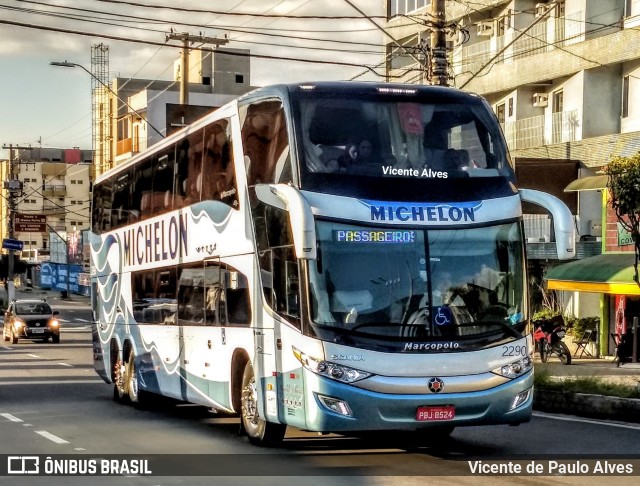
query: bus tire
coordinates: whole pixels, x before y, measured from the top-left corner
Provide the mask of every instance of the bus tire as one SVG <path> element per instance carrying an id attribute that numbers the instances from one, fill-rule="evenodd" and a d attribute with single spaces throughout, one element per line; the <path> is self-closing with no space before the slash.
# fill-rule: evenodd
<path id="1" fill-rule="evenodd" d="M 286 430 L 286 425 L 266 421 L 259 415 L 255 375 L 251 363 L 247 362 L 243 373 L 241 393 L 241 420 L 242 426 L 250 442 L 255 445 L 262 446 L 272 446 L 278 444 L 283 440 Z"/>
<path id="2" fill-rule="evenodd" d="M 140 389 L 135 367 L 135 354 L 131 349 L 125 367 L 125 372 L 124 385 L 128 398 L 133 405 L 138 408 L 144 408 L 146 404 L 147 393 L 143 390 Z"/>
<path id="3" fill-rule="evenodd" d="M 116 353 L 116 358 L 113 367 L 113 381 L 114 385 L 113 390 L 113 400 L 120 403 L 124 402 L 127 395 L 126 392 L 124 378 L 125 380 L 125 367 L 122 361 L 119 357 L 119 353 Z"/>

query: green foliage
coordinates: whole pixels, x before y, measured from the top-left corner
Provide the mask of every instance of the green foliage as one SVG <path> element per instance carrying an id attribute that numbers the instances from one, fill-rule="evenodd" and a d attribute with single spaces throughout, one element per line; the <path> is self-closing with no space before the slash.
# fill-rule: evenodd
<path id="1" fill-rule="evenodd" d="M 629 157 L 613 157 L 604 170 L 609 177 L 607 187 L 609 191 L 612 206 L 616 212 L 623 216 L 635 216 L 636 219 L 640 214 L 640 151 L 633 156 Z M 627 231 L 633 232 L 634 228 L 626 227 Z M 638 229 L 636 224 L 635 229 L 637 235 Z M 629 223 L 619 221 L 624 225 Z"/>
<path id="2" fill-rule="evenodd" d="M 532 318 L 533 321 L 542 320 L 548 320 L 559 315 L 563 317 L 568 333 L 575 338 L 581 338 L 587 329 L 598 329 L 600 321 L 599 317 L 596 316 L 580 318 L 576 318 L 572 316 L 568 316 L 548 308 L 545 308 L 535 313 Z"/>
<path id="3" fill-rule="evenodd" d="M 586 330 L 591 329 L 598 329 L 600 321 L 599 317 L 593 317 L 588 317 L 576 319 L 575 320 L 571 329 L 570 328 L 570 332 L 574 338 L 581 338 Z"/>
<path id="4" fill-rule="evenodd" d="M 615 212 L 618 220 L 625 230 L 629 232 L 634 241 L 635 259 L 634 267 L 635 271 L 634 280 L 640 285 L 638 269 L 638 260 L 640 256 L 640 152 L 630 157 L 613 157 L 604 170 L 608 177 L 607 187 L 611 205 Z"/>
<path id="5" fill-rule="evenodd" d="M 640 398 L 640 388 L 630 385 L 607 382 L 595 376 L 589 376 L 563 379 L 559 380 L 550 376 L 548 371 L 536 369 L 534 376 L 534 387 L 537 389 L 551 391 L 557 391 L 565 393 L 578 393 L 593 394 L 626 398 Z"/>

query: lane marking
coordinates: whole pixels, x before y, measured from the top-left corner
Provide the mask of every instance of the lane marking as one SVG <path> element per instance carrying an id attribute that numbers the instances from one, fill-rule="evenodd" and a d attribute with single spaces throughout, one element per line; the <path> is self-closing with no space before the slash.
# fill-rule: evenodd
<path id="1" fill-rule="evenodd" d="M 67 363 L 61 362 L 58 363 L 58 364 L 63 366 L 72 367 L 74 366 L 72 365 Z"/>
<path id="2" fill-rule="evenodd" d="M 68 444 L 69 442 L 46 431 L 42 430 L 40 431 L 35 431 L 35 432 L 43 437 L 48 439 L 55 443 L 62 444 Z"/>
<path id="3" fill-rule="evenodd" d="M 34 358 L 38 358 L 40 356 L 33 354 L 28 354 L 26 355 Z"/>
<path id="4" fill-rule="evenodd" d="M 4 381 L 0 382 L 0 387 L 4 386 L 17 385 L 49 385 L 82 384 L 106 384 L 102 379 L 97 378 L 95 379 L 88 379 L 66 380 L 43 380 L 21 381 L 9 381 L 11 382 Z"/>
<path id="5" fill-rule="evenodd" d="M 88 323 L 92 321 L 80 318 L 76 318 L 75 320 L 79 322 Z"/>
<path id="6" fill-rule="evenodd" d="M 0 413 L 0 417 L 1 416 L 11 421 L 12 422 L 20 423 L 24 421 L 8 413 Z"/>
<path id="7" fill-rule="evenodd" d="M 585 423 L 615 427 L 636 430 L 640 430 L 640 424 L 636 424 L 603 420 L 585 418 L 569 415 L 565 416 L 543 413 L 545 412 L 533 412 L 533 416 L 544 418 L 573 422 Z"/>

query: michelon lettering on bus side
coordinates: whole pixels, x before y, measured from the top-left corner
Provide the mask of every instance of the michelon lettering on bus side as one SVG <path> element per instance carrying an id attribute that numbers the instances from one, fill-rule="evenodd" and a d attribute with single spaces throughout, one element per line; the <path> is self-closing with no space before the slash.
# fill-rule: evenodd
<path id="1" fill-rule="evenodd" d="M 574 246 L 572 215 L 561 201 L 545 193 L 517 188 L 513 166 L 495 116 L 482 97 L 443 87 L 346 82 L 273 85 L 245 94 L 99 177 L 95 184 L 91 237 L 94 359 L 97 372 L 113 389 L 115 400 L 142 405 L 160 394 L 240 416 L 241 428 L 253 444 L 270 445 L 282 441 L 287 427 L 344 434 L 374 431 L 402 430 L 431 437 L 449 434 L 457 427 L 490 424 L 519 424 L 530 420 L 532 407 L 533 355 L 521 201 L 543 205 L 553 216 L 558 258 L 572 258 Z"/>

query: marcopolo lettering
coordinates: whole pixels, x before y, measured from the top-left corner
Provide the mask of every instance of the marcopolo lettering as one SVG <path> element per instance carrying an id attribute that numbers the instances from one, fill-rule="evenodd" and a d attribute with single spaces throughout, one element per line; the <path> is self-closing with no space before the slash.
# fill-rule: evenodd
<path id="1" fill-rule="evenodd" d="M 416 222 L 420 221 L 435 222 L 474 222 L 476 217 L 475 211 L 480 205 L 468 205 L 460 206 L 447 204 L 419 205 L 406 205 L 402 204 L 386 205 L 380 205 L 370 204 L 371 221 L 399 221 L 403 222 L 408 221 Z"/>
<path id="2" fill-rule="evenodd" d="M 460 349 L 460 343 L 451 341 L 447 342 L 435 342 L 429 343 L 417 342 L 405 342 L 403 350 L 406 351 L 436 351 L 456 349 Z"/>
<path id="3" fill-rule="evenodd" d="M 124 260 L 125 266 L 130 266 L 175 259 L 179 257 L 187 256 L 188 250 L 188 217 L 186 214 L 181 216 L 173 216 L 167 219 L 141 224 L 126 230 L 122 233 Z"/>

